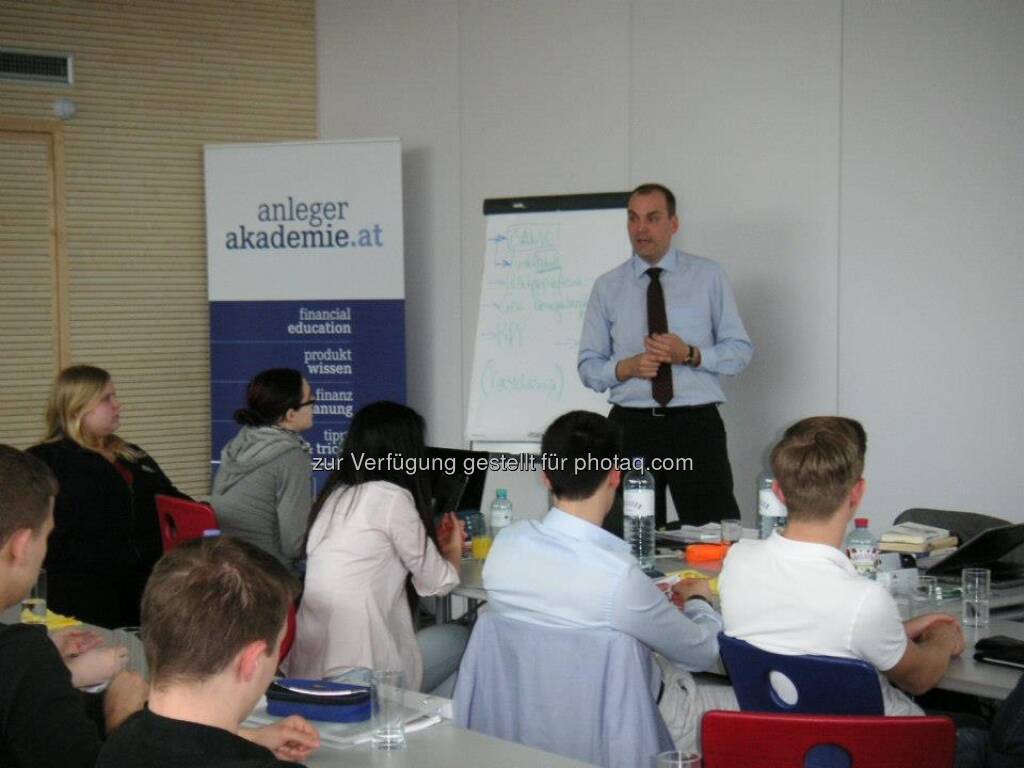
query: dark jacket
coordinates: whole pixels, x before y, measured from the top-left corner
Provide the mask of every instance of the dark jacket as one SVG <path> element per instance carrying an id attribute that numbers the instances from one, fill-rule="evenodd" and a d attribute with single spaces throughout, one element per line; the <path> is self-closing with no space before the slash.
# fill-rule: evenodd
<path id="1" fill-rule="evenodd" d="M 0 624 L 0 766 L 7 768 L 92 768 L 100 750 L 102 717 L 99 696 L 79 693 L 72 685 L 70 672 L 44 630 L 39 627 Z"/>
<path id="2" fill-rule="evenodd" d="M 68 439 L 33 446 L 29 452 L 41 459 L 53 470 L 60 485 L 54 512 L 54 530 L 50 537 L 45 565 L 48 575 L 48 599 L 55 611 L 71 611 L 79 618 L 106 625 L 120 618 L 94 616 L 89 609 L 90 600 L 80 596 L 89 589 L 102 590 L 129 584 L 127 600 L 133 602 L 162 551 L 154 497 L 157 493 L 188 498 L 175 488 L 154 460 L 146 454 L 136 461 L 121 461 L 133 475 L 132 486 L 127 484 L 119 471 L 105 457 Z M 137 606 L 122 618 L 130 619 L 137 614 Z"/>
<path id="3" fill-rule="evenodd" d="M 280 766 L 291 768 L 304 768 L 301 764 L 281 761 L 268 749 L 227 730 L 195 722 L 174 719 L 155 714 L 147 708 L 132 715 L 112 733 L 103 746 L 95 768 L 274 768 Z"/>

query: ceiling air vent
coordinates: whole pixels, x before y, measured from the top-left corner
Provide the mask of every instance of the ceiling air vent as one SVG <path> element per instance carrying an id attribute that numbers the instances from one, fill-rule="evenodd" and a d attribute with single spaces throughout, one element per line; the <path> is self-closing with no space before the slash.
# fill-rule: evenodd
<path id="1" fill-rule="evenodd" d="M 73 84 L 73 58 L 72 54 L 10 49 L 0 49 L 0 79 L 67 85 Z"/>

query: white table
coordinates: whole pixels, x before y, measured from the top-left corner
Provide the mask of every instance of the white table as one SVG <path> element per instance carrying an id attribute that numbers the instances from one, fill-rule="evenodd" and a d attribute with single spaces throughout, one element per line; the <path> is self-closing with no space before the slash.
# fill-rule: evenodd
<path id="1" fill-rule="evenodd" d="M 528 747 L 459 728 L 447 721 L 407 736 L 406 750 L 391 752 L 373 750 L 368 743 L 345 749 L 335 749 L 325 745 L 303 763 L 310 768 L 362 768 L 366 766 L 387 766 L 391 768 L 452 768 L 456 766 L 486 766 L 490 768 L 529 768 L 545 766 L 552 768 L 582 768 L 588 764 Z"/>
<path id="2" fill-rule="evenodd" d="M 487 599 L 487 593 L 483 586 L 482 573 L 484 561 L 465 559 L 461 562 L 460 584 L 453 590 L 452 594 L 461 596 L 470 600 L 483 601 Z"/>
<path id="3" fill-rule="evenodd" d="M 947 690 L 999 700 L 1006 698 L 1020 679 L 1022 671 L 1014 668 L 976 661 L 973 657 L 975 643 L 980 639 L 994 635 L 1004 635 L 1024 640 L 1024 623 L 997 619 L 993 619 L 987 627 L 978 628 L 968 627 L 963 628 L 967 644 L 964 652 L 960 657 L 953 659 L 937 687 Z"/>
<path id="4" fill-rule="evenodd" d="M 1005 698 L 1013 689 L 1022 673 L 1016 669 L 975 661 L 973 657 L 975 641 L 991 635 L 1005 635 L 1024 640 L 1024 623 L 1001 619 L 996 616 L 986 628 L 964 628 L 968 646 L 960 657 L 953 660 L 937 687 L 942 689 L 999 700 Z M 482 584 L 482 572 L 483 562 L 467 560 L 462 562 L 462 583 L 452 592 L 470 600 L 470 609 L 476 608 L 476 604 L 487 599 L 487 593 Z M 670 572 L 690 567 L 715 576 L 720 571 L 721 563 L 709 563 L 692 566 L 675 556 L 657 557 L 656 565 L 660 571 Z M 1024 589 L 1014 593 L 994 594 L 992 604 L 994 608 L 1016 605 L 1024 602 Z M 960 601 L 955 601 L 939 605 L 938 610 L 947 611 L 960 618 Z"/>
<path id="5" fill-rule="evenodd" d="M 375 750 L 366 742 L 343 746 L 323 742 L 321 748 L 302 763 L 310 768 L 355 768 L 363 766 L 387 766 L 391 768 L 451 768 L 455 766 L 487 766 L 491 768 L 525 768 L 535 766 L 550 766 L 554 768 L 581 768 L 588 764 L 536 749 L 456 727 L 449 719 L 444 719 L 438 724 L 407 734 L 407 748 L 391 752 Z M 401 692 L 401 701 L 411 719 L 416 719 L 416 713 L 433 714 L 451 714 L 451 700 L 406 690 Z M 262 713 L 262 707 L 258 707 L 248 725 L 258 725 L 274 719 Z M 350 735 L 358 740 L 364 733 Z"/>

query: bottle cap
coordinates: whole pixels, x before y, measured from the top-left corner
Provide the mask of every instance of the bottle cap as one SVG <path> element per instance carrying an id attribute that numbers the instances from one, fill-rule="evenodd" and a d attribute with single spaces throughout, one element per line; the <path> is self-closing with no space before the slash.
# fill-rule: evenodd
<path id="1" fill-rule="evenodd" d="M 503 488 L 498 488 L 496 491 L 496 497 L 502 499 L 507 498 L 507 489 Z"/>
<path id="2" fill-rule="evenodd" d="M 856 528 L 867 528 L 869 524 L 869 519 L 865 518 L 857 518 L 854 520 Z"/>

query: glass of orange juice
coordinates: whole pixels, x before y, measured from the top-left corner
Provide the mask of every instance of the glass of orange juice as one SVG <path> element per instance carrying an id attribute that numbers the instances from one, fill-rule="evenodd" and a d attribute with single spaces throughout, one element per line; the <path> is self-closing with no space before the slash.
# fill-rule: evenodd
<path id="1" fill-rule="evenodd" d="M 474 559 L 481 561 L 487 558 L 492 542 L 492 537 L 490 529 L 485 518 L 481 513 L 478 518 L 474 520 L 474 527 L 472 533 L 471 547 Z"/>
<path id="2" fill-rule="evenodd" d="M 472 550 L 474 559 L 483 561 L 482 560 L 486 559 L 492 544 L 492 537 L 488 534 L 474 536 L 472 540 Z"/>

